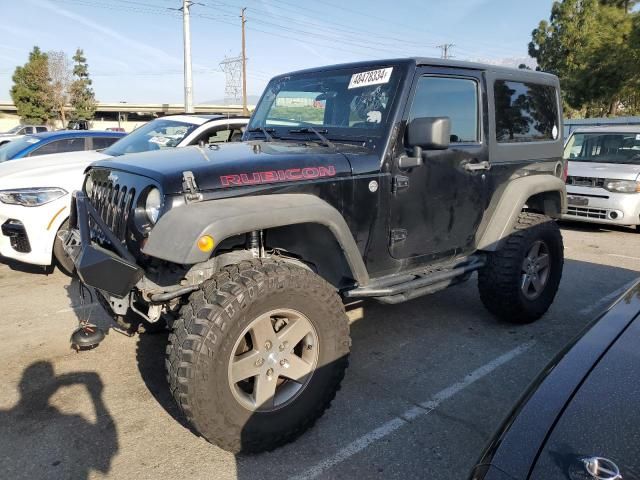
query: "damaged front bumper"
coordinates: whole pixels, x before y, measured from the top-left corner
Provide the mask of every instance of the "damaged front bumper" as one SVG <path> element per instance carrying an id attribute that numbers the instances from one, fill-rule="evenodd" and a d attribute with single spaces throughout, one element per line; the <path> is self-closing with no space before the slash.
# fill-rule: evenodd
<path id="1" fill-rule="evenodd" d="M 144 276 L 144 271 L 135 261 L 133 257 L 113 234 L 90 203 L 87 196 L 82 192 L 78 191 L 73 194 L 69 223 L 69 230 L 63 235 L 62 239 L 65 251 L 73 261 L 78 275 L 82 282 L 103 292 L 110 296 L 120 299 L 127 297 L 134 287 Z M 116 251 L 107 250 L 91 240 L 89 217 Z"/>

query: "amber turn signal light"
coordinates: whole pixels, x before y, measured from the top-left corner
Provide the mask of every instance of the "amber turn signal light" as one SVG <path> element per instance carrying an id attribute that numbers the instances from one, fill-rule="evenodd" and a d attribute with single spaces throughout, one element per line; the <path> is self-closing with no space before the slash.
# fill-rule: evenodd
<path id="1" fill-rule="evenodd" d="M 209 235 L 203 235 L 198 239 L 197 244 L 198 248 L 203 252 L 209 252 L 213 250 L 215 243 L 213 238 Z"/>

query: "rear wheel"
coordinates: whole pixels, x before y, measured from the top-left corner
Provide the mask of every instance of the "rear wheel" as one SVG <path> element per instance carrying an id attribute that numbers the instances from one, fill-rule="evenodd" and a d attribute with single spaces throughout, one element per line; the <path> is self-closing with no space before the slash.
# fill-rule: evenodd
<path id="1" fill-rule="evenodd" d="M 486 308 L 502 319 L 514 323 L 529 323 L 538 319 L 548 310 L 556 295 L 562 274 L 564 257 L 562 236 L 557 223 L 550 218 L 539 214 L 522 212 L 513 230 L 500 250 L 488 254 L 486 266 L 479 271 L 478 282 L 481 298 Z"/>
<path id="2" fill-rule="evenodd" d="M 181 410 L 196 430 L 209 441 L 231 452 L 256 452 L 270 450 L 291 441 L 310 428 L 329 406 L 337 391 L 347 366 L 350 342 L 347 318 L 340 298 L 333 287 L 312 272 L 291 265 L 269 261 L 253 261 L 227 267 L 190 297 L 170 335 L 166 363 L 170 388 Z"/>

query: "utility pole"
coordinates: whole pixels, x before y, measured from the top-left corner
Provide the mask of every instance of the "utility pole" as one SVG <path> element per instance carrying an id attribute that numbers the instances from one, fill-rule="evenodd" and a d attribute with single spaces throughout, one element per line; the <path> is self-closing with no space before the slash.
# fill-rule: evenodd
<path id="1" fill-rule="evenodd" d="M 246 75 L 246 55 L 245 32 L 245 27 L 246 19 L 245 12 L 246 8 L 242 8 L 241 12 L 242 32 L 242 92 L 242 96 L 243 114 L 248 115 L 249 113 L 247 105 L 247 98 Z"/>
<path id="2" fill-rule="evenodd" d="M 183 13 L 183 26 L 184 48 L 184 105 L 185 113 L 194 113 L 193 98 L 193 86 L 192 71 L 191 48 L 190 19 L 190 8 L 193 3 L 191 0 L 183 0 L 183 5 L 181 9 Z"/>
<path id="3" fill-rule="evenodd" d="M 449 43 L 444 43 L 446 44 L 439 45 L 436 47 L 441 49 L 442 53 L 441 54 L 441 58 L 444 59 L 449 59 L 454 57 L 450 54 L 450 50 L 455 46 L 455 44 Z"/>

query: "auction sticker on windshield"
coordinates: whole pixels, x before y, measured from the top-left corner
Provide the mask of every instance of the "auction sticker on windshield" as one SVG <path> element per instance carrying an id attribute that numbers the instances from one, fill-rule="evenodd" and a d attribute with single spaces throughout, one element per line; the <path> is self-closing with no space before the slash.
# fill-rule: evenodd
<path id="1" fill-rule="evenodd" d="M 389 82 L 393 68 L 393 67 L 357 73 L 352 75 L 348 88 L 349 89 L 362 87 L 372 85 L 385 84 Z"/>

